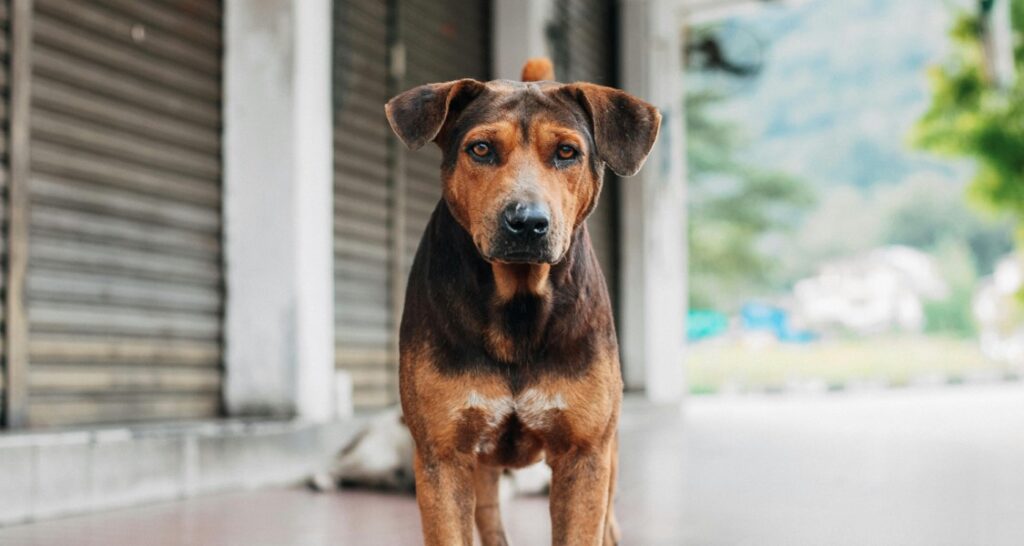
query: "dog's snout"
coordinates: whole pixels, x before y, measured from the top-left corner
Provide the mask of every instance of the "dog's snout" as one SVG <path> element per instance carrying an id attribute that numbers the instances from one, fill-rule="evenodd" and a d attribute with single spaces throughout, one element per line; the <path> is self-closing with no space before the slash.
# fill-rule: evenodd
<path id="1" fill-rule="evenodd" d="M 552 236 L 549 236 L 553 221 L 551 209 L 542 201 L 530 199 L 510 201 L 501 209 L 497 219 L 497 228 L 491 241 L 490 250 L 487 254 L 490 258 L 509 263 L 545 263 L 552 259 Z"/>
<path id="2" fill-rule="evenodd" d="M 525 239 L 534 239 L 542 237 L 547 233 L 550 223 L 551 217 L 549 209 L 541 203 L 531 203 L 515 202 L 508 205 L 503 212 L 503 223 L 505 231 L 513 237 Z"/>

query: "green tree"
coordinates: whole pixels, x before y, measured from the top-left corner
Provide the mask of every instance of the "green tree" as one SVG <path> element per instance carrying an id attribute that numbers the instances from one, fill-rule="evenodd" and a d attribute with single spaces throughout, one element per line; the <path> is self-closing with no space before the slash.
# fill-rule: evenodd
<path id="1" fill-rule="evenodd" d="M 949 289 L 947 296 L 942 300 L 925 302 L 926 331 L 935 334 L 949 334 L 966 338 L 975 335 L 976 331 L 972 311 L 972 303 L 974 291 L 977 285 L 977 275 L 971 250 L 964 239 L 945 239 L 931 252 Z"/>
<path id="2" fill-rule="evenodd" d="M 1008 89 L 992 84 L 986 64 L 983 17 L 980 13 L 960 13 L 951 31 L 954 47 L 952 54 L 941 66 L 934 67 L 929 73 L 933 94 L 931 106 L 919 121 L 912 136 L 913 142 L 922 148 L 947 155 L 975 159 L 977 171 L 969 192 L 975 199 L 993 209 L 1011 214 L 1015 219 L 1019 241 L 1024 241 L 1024 78 L 1018 76 Z M 1014 60 L 1018 72 L 1024 70 L 1024 40 L 1020 37 L 1024 26 L 1024 0 L 1010 0 L 1012 25 L 1014 29 Z M 991 0 L 982 0 L 978 5 L 991 7 Z"/>
<path id="3" fill-rule="evenodd" d="M 991 274 L 997 262 L 1013 249 L 1012 229 L 1008 222 L 982 217 L 963 200 L 963 183 L 923 175 L 910 178 L 898 185 L 882 189 L 875 197 L 876 206 L 883 209 L 880 243 L 906 245 L 934 254 L 940 254 L 941 247 L 956 242 L 966 245 L 975 271 L 981 275 Z"/>
<path id="4" fill-rule="evenodd" d="M 687 146 L 689 197 L 690 306 L 727 310 L 771 286 L 779 263 L 760 244 L 764 236 L 792 229 L 805 209 L 814 203 L 814 194 L 803 182 L 784 173 L 758 168 L 739 158 L 744 141 L 737 127 L 715 118 L 711 109 L 724 98 L 712 91 L 690 91 L 686 99 Z"/>

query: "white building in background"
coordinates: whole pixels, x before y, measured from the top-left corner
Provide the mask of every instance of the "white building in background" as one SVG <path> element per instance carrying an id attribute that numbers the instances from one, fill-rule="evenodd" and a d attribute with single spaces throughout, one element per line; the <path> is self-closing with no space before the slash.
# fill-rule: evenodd
<path id="1" fill-rule="evenodd" d="M 3 357 L 0 451 L 0 524 L 222 490 L 298 480 L 353 431 L 361 416 L 396 402 L 396 333 L 406 272 L 426 217 L 440 195 L 436 151 L 407 152 L 391 137 L 381 107 L 390 96 L 417 84 L 466 77 L 515 78 L 525 57 L 550 55 L 562 80 L 588 80 L 621 87 L 657 104 L 665 117 L 660 139 L 640 176 L 609 183 L 589 226 L 616 304 L 627 387 L 655 402 L 679 403 L 685 389 L 682 374 L 686 289 L 681 38 L 686 5 L 678 0 L 239 0 L 38 2 L 10 0 L 0 12 L 0 83 L 4 129 L 0 167 L 3 172 Z"/>
<path id="2" fill-rule="evenodd" d="M 925 326 L 924 304 L 928 301 L 940 300 L 946 297 L 948 288 L 932 257 L 918 250 L 902 246 L 889 246 L 876 249 L 860 256 L 825 263 L 816 276 L 799 281 L 794 288 L 796 303 L 796 316 L 804 326 L 820 331 L 841 330 L 862 334 L 873 334 L 893 331 L 922 332 Z"/>
<path id="3" fill-rule="evenodd" d="M 1024 367 L 1024 306 L 1022 306 L 1021 295 L 1024 291 L 1024 263 L 1020 255 L 1010 255 L 999 262 L 993 275 L 980 281 L 973 300 L 973 311 L 979 326 L 979 337 L 983 353 L 990 359 Z"/>

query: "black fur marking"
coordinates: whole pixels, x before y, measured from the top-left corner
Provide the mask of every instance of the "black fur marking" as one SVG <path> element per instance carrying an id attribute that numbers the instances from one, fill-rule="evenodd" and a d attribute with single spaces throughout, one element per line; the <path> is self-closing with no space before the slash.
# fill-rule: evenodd
<path id="1" fill-rule="evenodd" d="M 504 422 L 502 433 L 497 443 L 495 458 L 500 461 L 514 461 L 519 458 L 520 439 L 523 434 L 523 426 L 517 415 L 513 414 Z"/>
<path id="2" fill-rule="evenodd" d="M 411 346 L 429 346 L 433 352 L 431 360 L 442 374 L 497 374 L 503 376 L 515 393 L 527 387 L 542 375 L 577 377 L 585 373 L 601 354 L 617 354 L 617 348 L 610 304 L 602 275 L 591 247 L 585 224 L 576 230 L 569 253 L 563 261 L 552 266 L 550 274 L 551 294 L 548 303 L 534 297 L 513 298 L 508 305 L 496 306 L 494 280 L 490 264 L 481 258 L 469 235 L 454 218 L 443 200 L 436 208 L 419 247 L 410 276 L 401 328 L 401 344 Z M 520 351 L 514 363 L 502 362 L 489 353 L 484 342 L 486 329 L 495 324 L 513 339 Z M 545 306 L 550 308 L 547 321 L 535 321 L 537 314 Z"/>

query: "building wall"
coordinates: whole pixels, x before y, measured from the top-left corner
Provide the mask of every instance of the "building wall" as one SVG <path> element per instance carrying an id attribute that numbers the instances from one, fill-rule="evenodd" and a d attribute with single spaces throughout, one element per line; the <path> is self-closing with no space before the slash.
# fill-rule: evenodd
<path id="1" fill-rule="evenodd" d="M 226 5 L 226 59 L 225 194 L 227 307 L 226 320 L 226 404 L 229 415 L 295 416 L 316 421 L 328 420 L 336 416 L 333 392 L 332 231 L 332 159 L 330 109 L 331 0 L 229 0 Z"/>
<path id="2" fill-rule="evenodd" d="M 245 487 L 294 482 L 319 465 L 354 432 L 360 420 L 347 418 L 352 401 L 345 382 L 336 383 L 335 278 L 338 212 L 336 168 L 349 157 L 335 157 L 338 131 L 332 121 L 339 73 L 332 74 L 332 48 L 338 45 L 331 0 L 225 0 L 222 24 L 219 2 L 185 2 L 189 10 L 153 0 L 93 0 L 71 3 L 54 0 L 0 0 L 0 69 L 6 121 L 0 157 L 5 265 L 3 280 L 3 419 L 7 428 L 92 421 L 88 429 L 0 434 L 0 524 Z M 625 0 L 614 8 L 620 15 L 618 84 L 658 105 L 666 117 L 662 137 L 642 175 L 622 182 L 616 209 L 620 324 L 627 383 L 659 401 L 679 401 L 685 273 L 681 109 L 677 72 L 679 48 L 673 17 L 678 4 L 662 0 Z M 33 421 L 32 390 L 48 383 L 27 373 L 48 335 L 67 335 L 68 329 L 46 330 L 71 319 L 78 329 L 113 324 L 105 311 L 125 300 L 150 313 L 132 314 L 99 338 L 121 341 L 140 328 L 150 328 L 151 339 L 174 342 L 176 327 L 208 336 L 212 351 L 140 352 L 131 344 L 106 344 L 106 352 L 87 353 L 80 345 L 64 352 L 70 367 L 83 362 L 82 373 L 48 377 L 100 401 L 118 400 L 103 389 L 120 388 L 139 398 L 155 387 L 166 388 L 167 371 L 183 367 L 223 386 L 223 408 L 204 405 L 199 412 L 146 413 L 127 403 L 102 427 L 92 420 Z M 127 257 L 151 278 L 171 274 L 194 275 L 195 260 L 174 258 L 183 247 L 212 250 L 198 270 L 223 279 L 207 301 L 181 291 L 123 290 L 140 282 L 101 286 L 79 281 L 62 284 L 61 298 L 80 297 L 69 306 L 33 284 L 37 271 L 56 279 L 31 245 L 54 240 L 57 233 L 65 239 L 61 257 L 108 245 L 80 268 L 73 262 L 62 274 L 118 266 Z M 523 58 L 552 54 L 546 36 L 556 0 L 497 0 L 485 11 L 494 17 L 491 47 L 481 75 L 516 78 Z M 223 48 L 223 78 L 207 69 L 212 78 L 186 77 L 200 67 L 155 70 L 167 59 L 193 51 L 203 39 Z M 66 184 L 62 193 L 46 193 L 77 171 L 56 169 L 84 159 L 107 176 Z M 383 95 L 433 77 L 431 71 L 400 80 L 401 66 L 363 66 L 391 78 Z M 96 207 L 63 215 L 30 215 L 30 207 L 60 209 L 55 196 L 81 204 L 91 198 Z M 117 156 L 170 138 L 163 151 L 198 147 L 199 154 Z M 119 359 L 134 359 L 143 365 L 97 383 L 90 368 L 110 369 Z M 426 165 L 391 154 L 386 169 L 423 169 L 423 181 L 434 176 Z M 182 173 L 205 165 L 223 169 L 222 175 L 180 184 Z M 264 422 L 179 423 L 183 418 L 262 417 Z M 123 427 L 138 418 L 177 421 L 173 426 Z M 185 307 L 181 320 L 161 329 L 169 305 Z M 174 361 L 160 369 L 159 354 L 186 355 L 202 366 Z M 45 169 L 34 163 L 28 146 L 35 146 L 51 162 Z M 388 235 L 386 252 L 402 256 L 400 238 Z M 387 196 L 388 209 L 403 212 L 409 201 Z M 413 224 L 387 223 L 414 241 Z M 77 316 L 67 311 L 84 302 L 100 308 Z M 197 198 L 220 203 L 219 210 L 188 205 Z M 107 152 L 88 147 L 108 145 L 115 136 L 125 147 Z M 159 197 L 190 187 L 185 199 L 166 201 Z M 184 222 L 184 231 L 161 229 L 168 218 Z M 139 182 L 164 180 L 172 175 L 179 184 L 138 186 Z M 140 379 L 117 383 L 148 367 L 158 368 Z M 201 303 L 207 314 L 193 321 L 187 313 Z M 39 11 L 44 31 L 33 33 L 32 18 Z M 138 176 L 117 176 L 132 161 Z M 77 215 L 90 215 L 90 222 L 60 223 Z M 197 142 L 174 142 L 181 134 L 194 134 Z M 189 99 L 194 94 L 216 96 L 205 103 Z M 97 198 L 82 188 L 108 188 Z M 188 132 L 189 119 L 208 130 Z M 416 14 L 434 4 L 418 0 Z M 89 60 L 98 51 L 114 57 Z M 25 309 L 36 301 L 32 321 Z M 171 90 L 191 89 L 176 99 Z M 123 108 L 95 108 L 115 102 Z M 389 276 L 388 289 L 401 282 Z"/>
<path id="3" fill-rule="evenodd" d="M 622 183 L 620 194 L 620 233 L 622 304 L 619 320 L 626 388 L 643 392 L 649 400 L 662 403 L 679 403 L 686 391 L 683 370 L 687 297 L 685 130 L 683 125 L 682 52 L 682 30 L 687 2 L 680 0 L 622 0 L 620 4 L 620 30 L 621 85 L 623 89 L 647 100 L 659 108 L 662 115 L 662 124 L 658 140 L 641 173 Z"/>
<path id="4" fill-rule="evenodd" d="M 531 55 L 552 55 L 566 77 L 620 85 L 658 104 L 666 117 L 662 136 L 648 167 L 635 180 L 609 182 L 591 229 L 618 307 L 627 384 L 667 400 L 679 398 L 685 273 L 681 100 L 676 73 L 678 58 L 677 3 L 666 0 L 495 0 L 492 5 L 465 0 L 372 2 L 356 0 L 226 0 L 222 21 L 220 2 L 191 2 L 187 11 L 158 2 L 10 0 L 0 16 L 23 20 L 22 30 L 8 33 L 11 132 L 7 184 L 4 366 L 2 388 L 7 423 L 45 425 L 246 415 L 293 416 L 323 421 L 348 413 L 354 401 L 367 408 L 395 403 L 396 335 L 404 280 L 425 219 L 440 193 L 436 151 L 405 153 L 391 136 L 378 109 L 386 98 L 415 84 L 464 76 L 516 78 L 522 60 Z M 358 344 L 370 323 L 379 326 L 373 355 Z M 348 94 L 344 89 L 371 81 L 375 95 Z M 359 220 L 373 205 L 382 209 L 378 225 Z M 376 50 L 353 56 L 356 46 L 376 40 Z M 383 256 L 381 272 L 370 271 L 368 257 Z M 377 146 L 364 149 L 371 134 L 381 138 Z M 356 194 L 380 199 L 357 203 Z M 354 247 L 367 256 L 345 254 Z"/>

